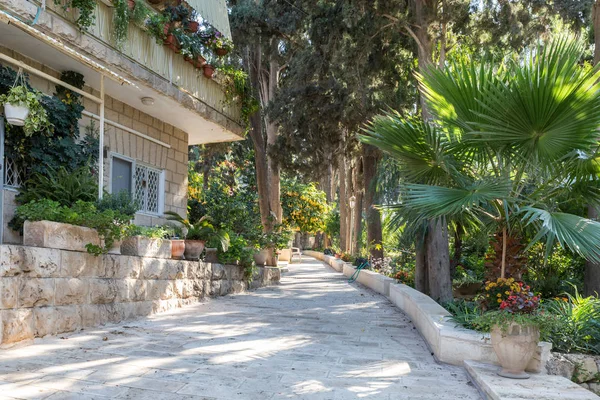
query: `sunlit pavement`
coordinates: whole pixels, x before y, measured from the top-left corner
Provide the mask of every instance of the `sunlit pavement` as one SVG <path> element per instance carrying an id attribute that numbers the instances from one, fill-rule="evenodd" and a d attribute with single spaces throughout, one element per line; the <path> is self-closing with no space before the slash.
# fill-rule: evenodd
<path id="1" fill-rule="evenodd" d="M 38 340 L 32 346 L 10 350 L 0 350 L 0 399 L 104 399 L 108 398 L 165 400 L 178 399 L 385 399 L 389 400 L 432 399 L 480 399 L 478 393 L 468 380 L 462 369 L 436 363 L 412 324 L 383 297 L 355 284 L 350 285 L 342 276 L 315 260 L 304 257 L 304 263 L 290 264 L 279 286 L 263 288 L 247 294 L 223 297 L 175 311 L 121 324 Z"/>

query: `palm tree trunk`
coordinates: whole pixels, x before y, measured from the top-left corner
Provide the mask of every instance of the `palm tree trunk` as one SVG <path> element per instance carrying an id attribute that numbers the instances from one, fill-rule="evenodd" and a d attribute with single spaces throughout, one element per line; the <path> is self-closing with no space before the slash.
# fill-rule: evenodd
<path id="1" fill-rule="evenodd" d="M 371 257 L 375 259 L 383 259 L 384 255 L 384 250 L 382 245 L 383 239 L 381 217 L 379 210 L 375 208 L 376 202 L 375 183 L 377 171 L 377 165 L 379 158 L 379 153 L 375 147 L 368 145 L 363 145 L 363 172 L 364 188 L 365 192 L 364 197 L 364 206 L 366 211 L 367 233 L 367 246 L 370 252 Z"/>
<path id="2" fill-rule="evenodd" d="M 430 297 L 439 303 L 451 301 L 453 297 L 449 263 L 449 253 L 447 224 L 445 218 L 439 218 L 429 222 L 429 233 L 427 239 L 427 267 L 429 282 L 429 287 Z"/>
<path id="3" fill-rule="evenodd" d="M 416 257 L 415 264 L 415 289 L 425 294 L 429 295 L 429 285 L 428 272 L 426 258 L 427 254 L 426 243 L 421 243 L 417 240 L 415 244 L 415 253 Z"/>

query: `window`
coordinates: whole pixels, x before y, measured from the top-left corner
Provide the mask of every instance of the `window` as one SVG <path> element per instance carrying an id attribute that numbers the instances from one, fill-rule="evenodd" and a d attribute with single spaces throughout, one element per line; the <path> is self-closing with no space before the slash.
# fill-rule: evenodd
<path id="1" fill-rule="evenodd" d="M 141 164 L 132 159 L 115 154 L 111 154 L 111 160 L 110 187 L 111 193 L 117 193 L 124 190 L 132 194 L 132 197 L 139 202 L 141 212 L 157 215 L 162 215 L 164 207 L 164 174 L 162 170 Z"/>

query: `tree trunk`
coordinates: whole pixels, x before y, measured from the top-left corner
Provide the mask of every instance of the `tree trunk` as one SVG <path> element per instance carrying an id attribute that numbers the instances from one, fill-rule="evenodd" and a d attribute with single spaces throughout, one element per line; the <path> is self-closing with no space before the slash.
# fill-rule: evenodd
<path id="1" fill-rule="evenodd" d="M 454 234 L 454 250 L 452 258 L 450 264 L 450 275 L 453 276 L 456 270 L 456 267 L 460 264 L 462 256 L 463 239 L 464 230 L 461 224 L 457 222 L 456 228 Z"/>
<path id="2" fill-rule="evenodd" d="M 592 16 L 594 35 L 594 41 L 595 45 L 594 54 L 594 64 L 598 64 L 600 61 L 600 0 L 596 0 L 593 6 L 592 12 Z"/>
<path id="3" fill-rule="evenodd" d="M 353 245 L 352 246 L 354 255 L 359 254 L 360 252 L 359 243 L 359 239 L 362 235 L 362 221 L 363 199 L 363 193 L 361 189 L 355 194 L 356 198 L 356 205 L 354 211 L 354 224 L 352 241 Z"/>
<path id="4" fill-rule="evenodd" d="M 340 155 L 338 160 L 339 190 L 339 198 L 340 220 L 340 251 L 343 252 L 347 251 L 347 221 L 348 213 L 347 190 L 347 184 L 346 180 L 347 176 L 346 169 L 347 169 L 345 157 L 344 155 Z"/>
<path id="5" fill-rule="evenodd" d="M 600 263 L 590 261 L 586 261 L 584 276 L 584 294 L 588 296 L 600 294 Z M 592 15 L 594 34 L 594 41 L 595 45 L 594 54 L 594 64 L 598 64 L 600 61 L 600 0 L 596 0 L 593 6 Z M 598 220 L 599 210 L 592 206 L 588 206 L 588 218 L 595 220 Z"/>
<path id="6" fill-rule="evenodd" d="M 267 153 L 269 172 L 269 191 L 271 208 L 276 225 L 282 223 L 282 210 L 280 194 L 280 168 L 277 162 L 271 154 L 271 147 L 276 143 L 278 132 L 277 125 L 266 115 L 266 123 L 267 143 L 268 149 Z M 268 96 L 264 99 L 264 103 L 262 104 L 263 110 L 267 107 L 270 102 L 274 99 L 278 85 L 279 64 L 272 56 L 269 65 L 269 71 L 267 83 L 267 89 Z"/>
<path id="7" fill-rule="evenodd" d="M 445 218 L 439 218 L 429 222 L 429 226 L 427 238 L 427 254 L 426 258 L 429 284 L 429 292 L 430 297 L 439 303 L 447 302 L 452 300 L 452 285 L 449 266 L 449 262 L 448 233 Z"/>
<path id="8" fill-rule="evenodd" d="M 584 292 L 585 296 L 589 296 L 596 295 L 600 294 L 600 263 L 590 261 L 586 261 L 585 268 L 584 288 Z M 593 206 L 588 206 L 588 218 L 594 220 L 598 220 L 599 213 L 597 208 Z"/>
<path id="9" fill-rule="evenodd" d="M 425 294 L 429 294 L 429 286 L 428 271 L 426 259 L 427 254 L 426 243 L 422 243 L 421 244 L 419 240 L 415 240 L 415 253 L 416 257 L 415 264 L 415 289 Z"/>
<path id="10" fill-rule="evenodd" d="M 375 208 L 376 202 L 375 184 L 379 154 L 378 150 L 372 146 L 363 144 L 363 165 L 364 191 L 364 198 L 366 214 L 367 230 L 367 244 L 371 257 L 375 259 L 383 259 L 384 255 L 384 250 L 382 244 L 382 228 L 380 211 Z"/>

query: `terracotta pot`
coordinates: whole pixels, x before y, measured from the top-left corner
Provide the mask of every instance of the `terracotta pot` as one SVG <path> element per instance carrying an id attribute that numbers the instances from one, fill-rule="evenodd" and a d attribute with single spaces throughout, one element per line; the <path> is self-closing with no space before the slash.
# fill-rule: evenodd
<path id="1" fill-rule="evenodd" d="M 171 25 L 170 23 L 166 23 L 164 26 L 163 30 L 163 34 L 166 36 L 170 35 L 169 34 L 170 29 Z"/>
<path id="2" fill-rule="evenodd" d="M 199 27 L 199 22 L 195 21 L 191 21 L 188 23 L 187 30 L 190 32 L 194 32 L 194 33 L 198 31 Z"/>
<path id="3" fill-rule="evenodd" d="M 175 239 L 171 240 L 172 245 L 171 256 L 174 259 L 182 259 L 184 255 L 185 249 L 185 240 L 180 240 Z"/>
<path id="4" fill-rule="evenodd" d="M 491 332 L 491 339 L 492 345 L 502 367 L 498 375 L 509 378 L 518 379 L 526 379 L 530 377 L 524 371 L 537 349 L 540 334 L 538 326 L 527 326 L 511 323 L 505 333 L 499 326 L 493 326 Z"/>
<path id="5" fill-rule="evenodd" d="M 218 263 L 217 248 L 206 248 L 206 252 L 204 260 L 206 262 L 213 263 Z"/>
<path id="6" fill-rule="evenodd" d="M 213 76 L 215 69 L 212 65 L 208 64 L 206 64 L 203 66 L 203 70 L 204 76 L 210 79 Z"/>
<path id="7" fill-rule="evenodd" d="M 199 55 L 198 55 L 195 61 L 194 62 L 194 66 L 199 69 L 199 68 L 203 68 L 207 63 L 205 58 Z"/>
<path id="8" fill-rule="evenodd" d="M 198 260 L 205 246 L 205 241 L 199 240 L 185 240 L 185 248 L 184 255 L 186 260 Z"/>
<path id="9" fill-rule="evenodd" d="M 131 11 L 133 11 L 135 7 L 135 0 L 128 0 L 128 9 Z"/>
<path id="10" fill-rule="evenodd" d="M 228 54 L 228 50 L 223 48 L 217 48 L 216 50 L 216 54 L 219 56 L 224 56 Z"/>

